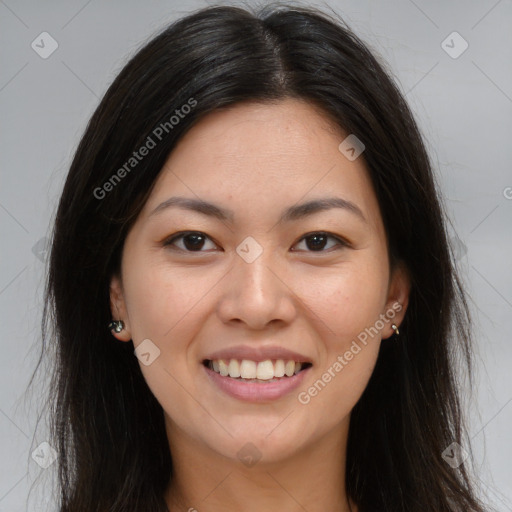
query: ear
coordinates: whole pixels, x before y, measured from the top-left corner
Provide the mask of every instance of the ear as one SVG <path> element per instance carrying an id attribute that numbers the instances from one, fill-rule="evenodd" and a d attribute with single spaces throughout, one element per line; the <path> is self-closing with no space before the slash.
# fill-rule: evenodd
<path id="1" fill-rule="evenodd" d="M 410 275 L 404 263 L 399 263 L 392 269 L 388 291 L 388 295 L 384 314 L 390 319 L 383 331 L 382 339 L 386 339 L 392 336 L 395 332 L 391 325 L 400 326 L 405 316 L 409 301 L 409 297 L 411 285 Z"/>
<path id="2" fill-rule="evenodd" d="M 119 334 L 114 331 L 111 331 L 112 335 L 121 341 L 131 341 L 131 332 L 124 295 L 122 284 L 120 277 L 115 275 L 111 278 L 110 287 L 110 305 L 112 317 L 115 320 L 122 320 L 124 323 L 124 328 Z"/>

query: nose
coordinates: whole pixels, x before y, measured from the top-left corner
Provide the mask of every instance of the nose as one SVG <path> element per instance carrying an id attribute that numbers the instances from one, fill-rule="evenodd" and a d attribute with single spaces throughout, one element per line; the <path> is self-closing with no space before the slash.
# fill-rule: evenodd
<path id="1" fill-rule="evenodd" d="M 283 265 L 278 265 L 270 250 L 265 250 L 258 258 L 249 263 L 235 254 L 232 271 L 227 275 L 226 284 L 218 306 L 218 314 L 224 323 L 244 323 L 248 328 L 256 330 L 262 329 L 271 323 L 290 323 L 296 315 L 296 297 L 293 292 L 293 283 L 289 272 L 285 272 Z"/>

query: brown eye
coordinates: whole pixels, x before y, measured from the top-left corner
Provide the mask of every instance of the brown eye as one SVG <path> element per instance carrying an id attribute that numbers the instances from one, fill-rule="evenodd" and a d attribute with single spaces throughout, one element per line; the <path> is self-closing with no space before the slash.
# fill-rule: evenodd
<path id="1" fill-rule="evenodd" d="M 346 242 L 338 237 L 325 232 L 317 232 L 308 234 L 303 237 L 300 242 L 305 241 L 306 248 L 307 252 L 329 252 L 325 250 L 329 239 L 333 240 L 338 243 L 327 247 L 327 249 L 331 249 L 332 247 L 336 247 L 336 245 L 345 246 L 349 246 Z"/>
<path id="2" fill-rule="evenodd" d="M 175 236 L 174 236 L 166 241 L 164 244 L 166 246 L 174 246 L 183 251 L 188 252 L 206 252 L 201 250 L 204 246 L 206 241 L 210 239 L 204 233 L 198 232 L 184 232 L 180 234 Z M 175 242 L 180 240 L 182 243 L 180 248 Z"/>
<path id="3" fill-rule="evenodd" d="M 199 232 L 195 232 L 189 231 L 176 234 L 164 242 L 164 246 L 185 252 L 206 252 L 208 248 L 203 250 L 208 241 L 210 241 L 214 249 L 217 247 L 206 234 Z M 349 247 L 349 243 L 337 236 L 324 232 L 314 232 L 303 236 L 299 243 L 305 243 L 305 248 L 299 249 L 308 252 L 327 252 L 334 247 L 338 246 L 345 247 Z M 329 245 L 329 239 L 334 242 Z"/>

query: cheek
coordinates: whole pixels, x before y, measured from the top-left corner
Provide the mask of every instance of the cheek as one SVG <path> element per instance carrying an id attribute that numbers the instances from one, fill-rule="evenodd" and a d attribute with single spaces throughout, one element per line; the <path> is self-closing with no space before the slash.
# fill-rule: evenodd
<path id="1" fill-rule="evenodd" d="M 296 291 L 297 295 L 301 297 L 308 308 L 314 312 L 314 318 L 322 321 L 326 333 L 330 335 L 334 342 L 339 342 L 342 346 L 367 328 L 375 324 L 382 310 L 386 297 L 387 275 L 385 271 L 381 266 L 369 265 L 357 262 L 346 262 L 346 264 L 329 270 L 319 269 L 312 270 L 302 275 L 296 282 L 300 283 Z"/>
<path id="2" fill-rule="evenodd" d="M 345 351 L 340 350 L 329 359 L 309 386 L 302 390 L 298 396 L 299 402 L 307 408 L 310 417 L 319 417 L 326 423 L 325 427 L 333 426 L 349 415 L 351 411 L 358 401 L 366 388 L 378 357 L 378 342 L 366 345 L 356 342 L 354 344 L 350 343 Z M 331 411 L 326 417 L 325 411 Z"/>
<path id="3" fill-rule="evenodd" d="M 328 273 L 323 270 L 309 273 L 301 279 L 301 286 L 298 292 L 308 307 L 313 312 L 318 331 L 322 331 L 322 357 L 316 380 L 311 387 L 302 390 L 300 403 L 309 404 L 319 415 L 323 409 L 335 407 L 336 412 L 330 421 L 334 423 L 349 413 L 360 397 L 367 385 L 378 357 L 380 345 L 380 333 L 375 334 L 375 327 L 386 299 L 387 275 L 385 267 L 375 262 L 369 263 L 359 261 L 346 264 Z"/>
<path id="4" fill-rule="evenodd" d="M 160 265 L 152 265 L 142 261 L 138 264 L 134 260 L 131 267 L 126 266 L 125 283 L 128 315 L 134 341 L 141 339 L 154 337 L 162 342 L 172 336 L 175 331 L 183 328 L 182 320 L 189 314 L 193 313 L 194 308 L 201 300 L 212 285 L 208 285 L 209 281 L 201 274 Z M 132 270 L 138 268 L 142 271 Z"/>
<path id="5" fill-rule="evenodd" d="M 201 328 L 201 322 L 193 321 L 201 310 L 201 299 L 214 284 L 206 279 L 197 279 L 190 271 L 186 272 L 175 268 L 170 271 L 168 266 L 152 264 L 132 256 L 125 268 L 124 278 L 128 314 L 133 342 L 136 349 L 143 340 L 149 339 L 157 349 L 150 345 L 157 355 L 148 366 L 140 362 L 140 369 L 149 388 L 166 413 L 173 418 L 188 418 L 194 415 L 194 409 L 198 404 L 187 393 L 190 389 L 190 366 L 188 347 Z M 133 270 L 140 268 L 144 271 Z"/>

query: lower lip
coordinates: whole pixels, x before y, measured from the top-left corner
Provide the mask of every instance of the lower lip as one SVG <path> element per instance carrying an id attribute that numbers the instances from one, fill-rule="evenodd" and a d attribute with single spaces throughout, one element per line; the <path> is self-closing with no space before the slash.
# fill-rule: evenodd
<path id="1" fill-rule="evenodd" d="M 261 383 L 247 382 L 229 377 L 225 377 L 203 365 L 202 366 L 207 375 L 215 385 L 227 394 L 238 399 L 250 402 L 263 402 L 280 398 L 297 388 L 303 381 L 306 375 L 312 367 L 311 366 L 290 377 L 284 377 L 277 381 L 266 383 Z"/>

